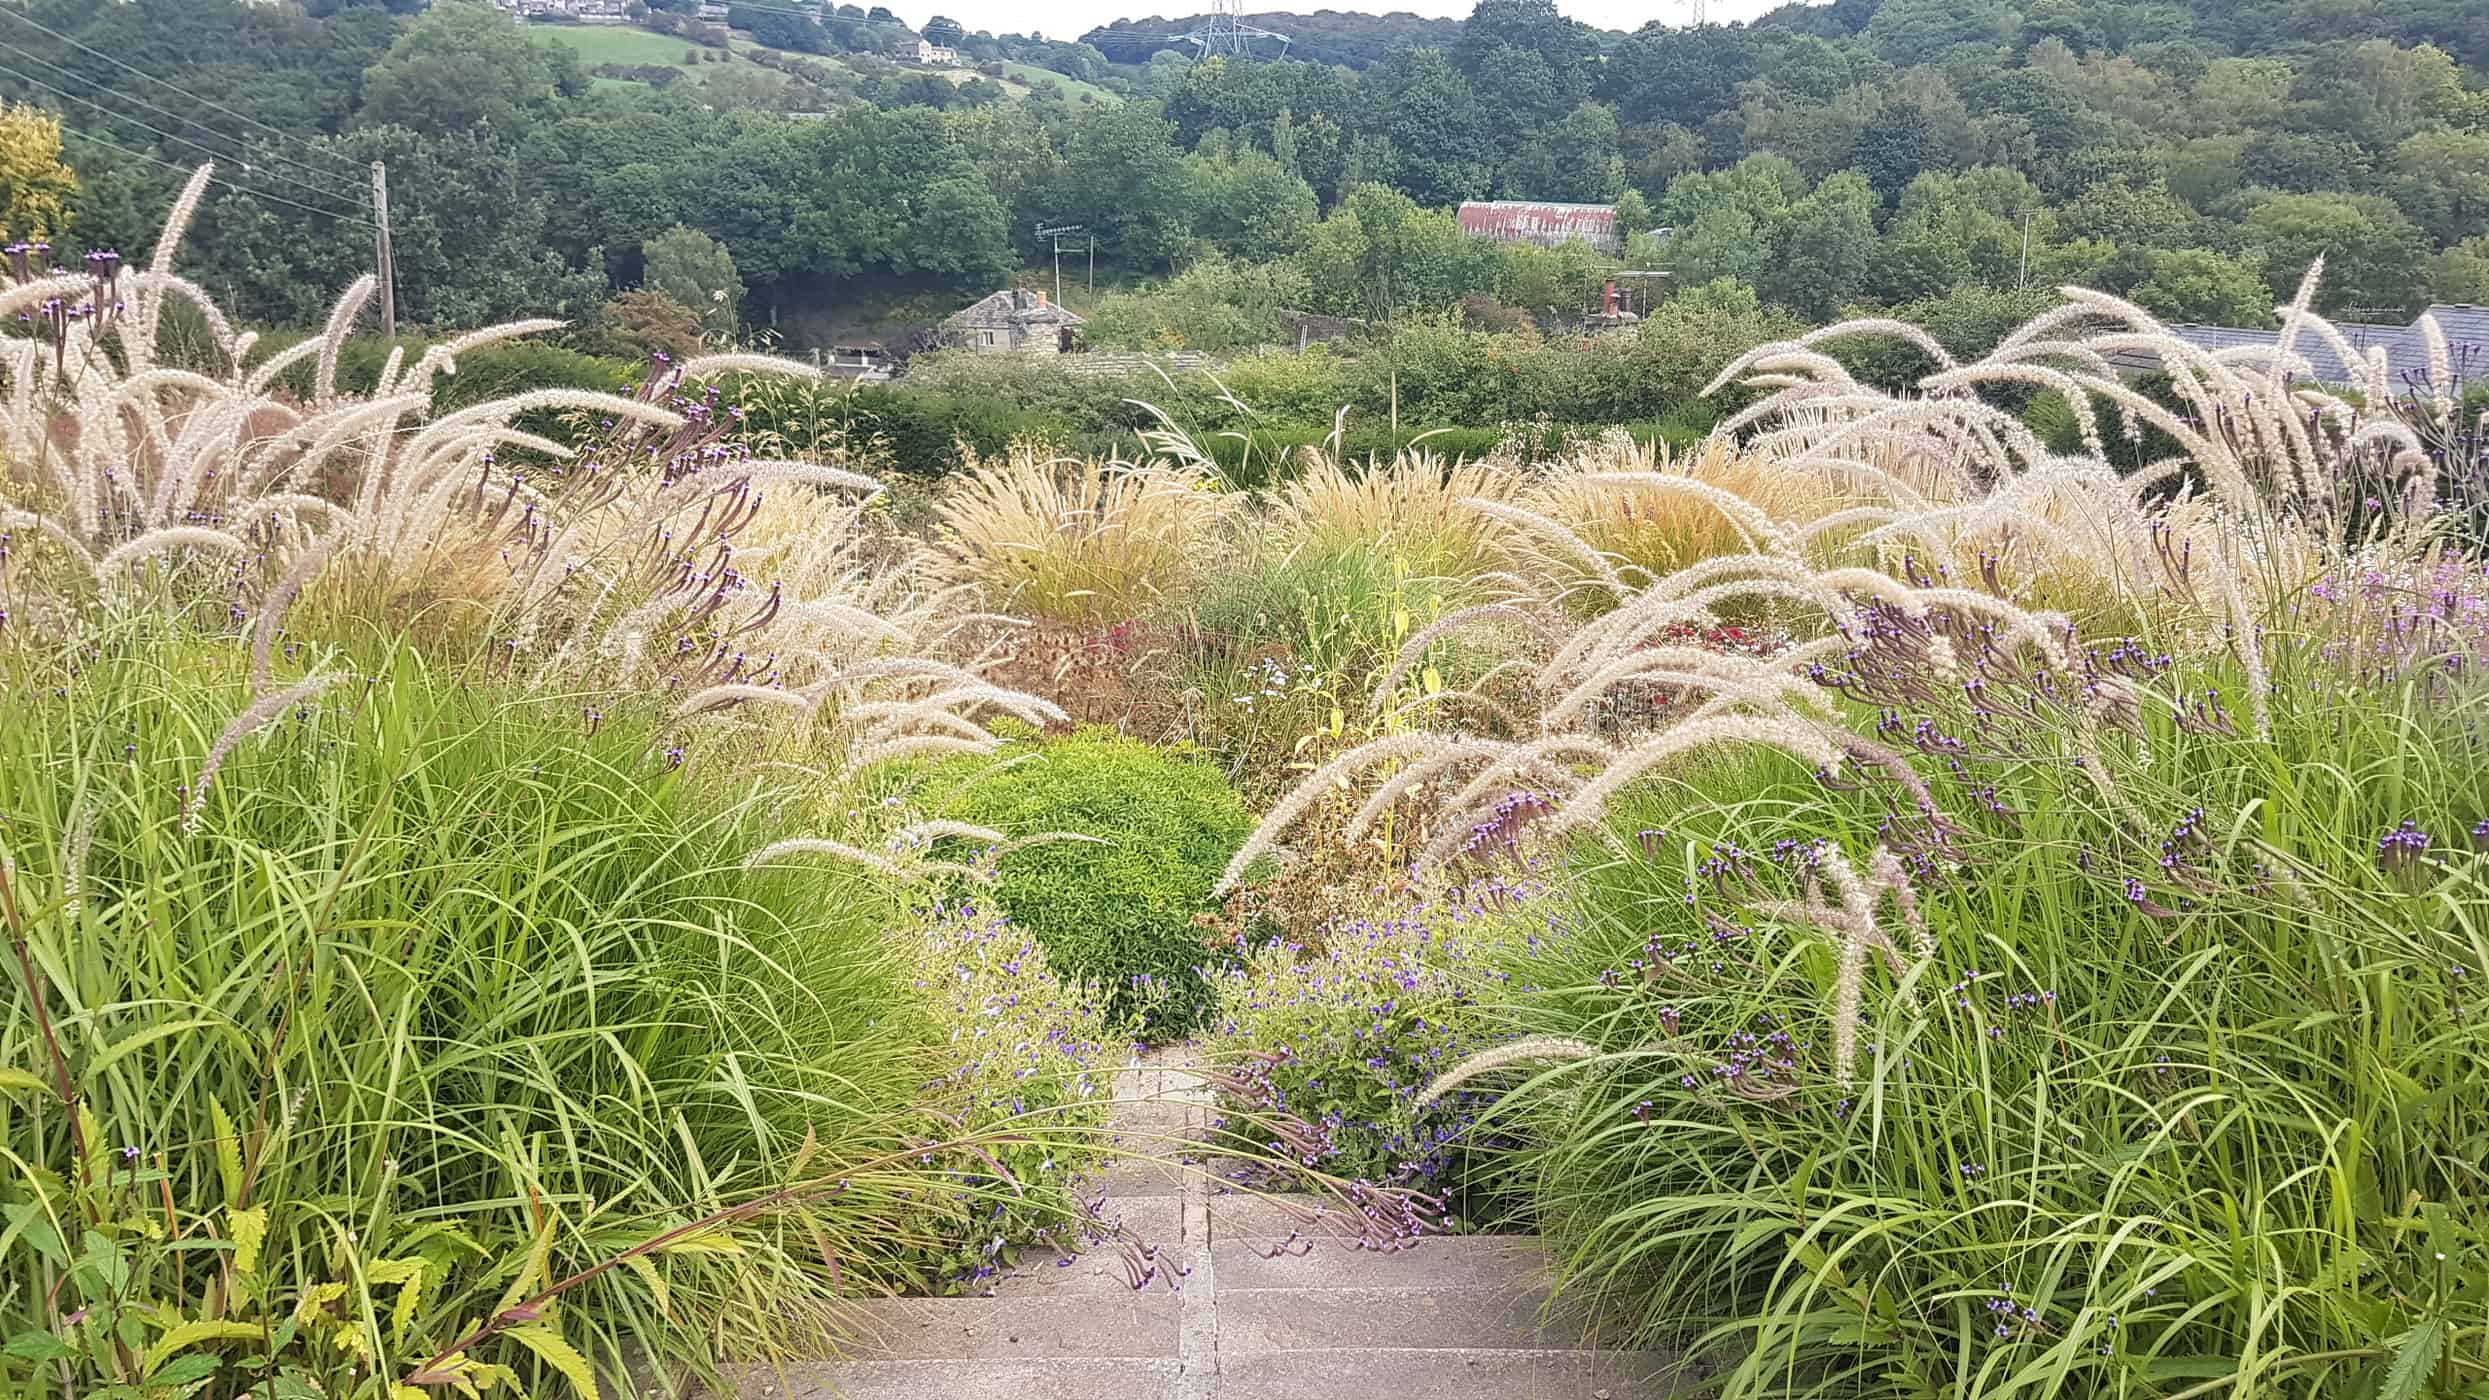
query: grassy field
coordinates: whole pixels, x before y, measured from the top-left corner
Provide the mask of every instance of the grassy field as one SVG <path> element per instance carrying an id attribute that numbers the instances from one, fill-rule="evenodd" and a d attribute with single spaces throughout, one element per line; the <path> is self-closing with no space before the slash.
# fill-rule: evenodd
<path id="1" fill-rule="evenodd" d="M 1070 101 L 1079 102 L 1085 97 L 1098 103 L 1111 104 L 1121 100 L 1116 95 L 1096 85 L 1031 65 L 1006 62 L 1003 66 L 1010 81 L 1032 88 L 1049 81 L 1060 84 Z"/>
<path id="2" fill-rule="evenodd" d="M 685 54 L 698 48 L 687 41 L 627 26 L 533 25 L 533 34 L 573 49 L 588 66 L 607 64 L 670 66 L 689 72 L 702 71 L 702 65 L 685 61 Z M 1037 86 L 1051 81 L 1059 85 L 1069 100 L 1112 104 L 1120 99 L 1101 87 L 1027 64 L 1005 63 L 1001 84 L 1014 98 L 1026 100 Z M 836 68 L 846 67 L 839 56 L 779 52 L 785 56 Z M 927 69 L 960 84 L 980 75 L 972 67 Z M 767 51 L 738 35 L 732 51 L 740 56 Z M 607 84 L 627 80 L 599 79 Z"/>
<path id="3" fill-rule="evenodd" d="M 630 27 L 545 24 L 531 27 L 531 34 L 573 48 L 585 64 L 664 65 L 690 70 L 697 65 L 685 62 L 685 54 L 698 48 L 688 41 Z"/>

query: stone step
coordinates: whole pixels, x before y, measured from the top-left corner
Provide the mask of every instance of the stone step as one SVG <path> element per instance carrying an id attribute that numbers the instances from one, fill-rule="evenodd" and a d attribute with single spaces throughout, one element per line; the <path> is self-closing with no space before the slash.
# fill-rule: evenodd
<path id="1" fill-rule="evenodd" d="M 777 1373 L 748 1368 L 731 1377 L 742 1400 L 1103 1400 L 1175 1400 L 1182 1363 L 1171 1359 L 1084 1359 L 1070 1360 L 920 1360 L 792 1364 Z"/>
<path id="2" fill-rule="evenodd" d="M 1523 1284 L 1474 1287 L 1437 1287 L 1415 1282 L 1398 1287 L 1274 1288 L 1230 1292 L 1220 1287 L 1217 1305 L 1218 1353 L 1221 1358 L 1259 1352 L 1344 1349 L 1376 1352 L 1417 1349 L 1510 1350 L 1571 1350 L 1593 1345 L 1579 1319 L 1562 1309 L 1549 1315 L 1545 1288 Z"/>
<path id="3" fill-rule="evenodd" d="M 1669 1383 L 1674 1361 L 1658 1354 L 1559 1350 L 1482 1350 L 1458 1348 L 1385 1351 L 1358 1348 L 1233 1355 L 1222 1350 L 1215 1394 L 1218 1400 L 1450 1400 L 1662 1400 L 1682 1392 Z"/>
<path id="4" fill-rule="evenodd" d="M 1264 1289 L 1336 1289 L 1365 1287 L 1544 1288 L 1548 1280 L 1546 1251 L 1536 1238 L 1523 1236 L 1448 1236 L 1429 1239 L 1405 1251 L 1359 1250 L 1340 1240 L 1288 1241 L 1285 1236 L 1216 1236 L 1209 1249 L 1222 1301 L 1239 1293 Z"/>
<path id="5" fill-rule="evenodd" d="M 846 1345 L 847 1354 L 858 1361 L 1094 1358 L 1157 1359 L 1177 1357 L 1181 1297 L 1161 1285 L 1148 1291 L 1078 1296 L 886 1299 L 861 1305 L 852 1312 L 856 1332 Z"/>

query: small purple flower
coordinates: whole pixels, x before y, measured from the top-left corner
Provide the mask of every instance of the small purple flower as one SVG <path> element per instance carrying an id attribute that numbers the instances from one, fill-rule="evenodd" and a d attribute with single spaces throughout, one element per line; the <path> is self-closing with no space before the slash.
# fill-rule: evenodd
<path id="1" fill-rule="evenodd" d="M 2412 820 L 2407 819 L 2379 840 L 2377 858 L 2380 869 L 2405 887 L 2416 887 L 2432 837 Z"/>
<path id="2" fill-rule="evenodd" d="M 2470 834 L 2474 849 L 2479 852 L 2489 853 L 2489 819 L 2484 819 L 2473 827 Z"/>

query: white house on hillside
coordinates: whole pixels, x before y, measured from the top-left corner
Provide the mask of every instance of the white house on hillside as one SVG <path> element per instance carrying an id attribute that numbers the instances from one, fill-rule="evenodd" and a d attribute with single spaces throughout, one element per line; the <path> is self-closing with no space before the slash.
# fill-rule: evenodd
<path id="1" fill-rule="evenodd" d="M 953 48 L 933 44 L 929 41 L 920 39 L 917 49 L 917 60 L 920 64 L 931 65 L 954 66 L 959 62 L 957 51 Z"/>

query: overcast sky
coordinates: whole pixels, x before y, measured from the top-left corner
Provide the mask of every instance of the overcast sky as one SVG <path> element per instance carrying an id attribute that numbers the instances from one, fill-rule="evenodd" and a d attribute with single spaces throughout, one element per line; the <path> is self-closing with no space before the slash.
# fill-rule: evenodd
<path id="1" fill-rule="evenodd" d="M 1155 13 L 1164 16 L 1208 12 L 1208 4 L 1176 0 L 1137 4 L 1128 0 L 934 0 L 885 1 L 896 15 L 916 26 L 935 14 L 948 15 L 969 29 L 1002 33 L 1038 32 L 1050 38 L 1071 39 L 1098 26 Z M 1690 11 L 1684 0 L 1557 0 L 1562 13 L 1601 28 L 1630 31 L 1653 19 L 1682 23 Z M 1474 7 L 1474 0 L 1411 0 L 1291 5 L 1248 0 L 1246 12 L 1291 10 L 1302 14 L 1325 8 L 1376 13 L 1402 11 L 1437 17 L 1465 17 Z M 1709 0 L 1708 18 L 1714 22 L 1749 20 L 1777 6 L 1781 0 Z"/>

